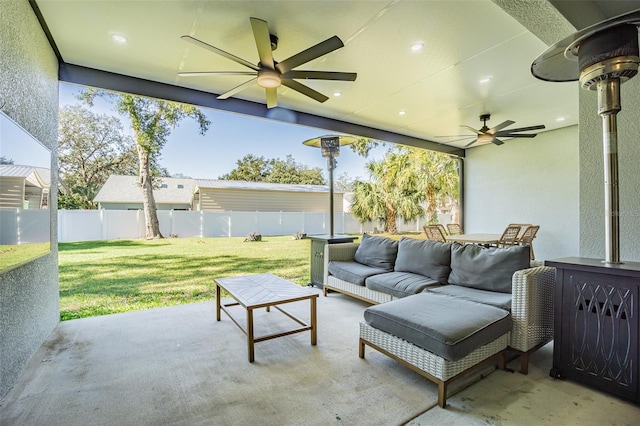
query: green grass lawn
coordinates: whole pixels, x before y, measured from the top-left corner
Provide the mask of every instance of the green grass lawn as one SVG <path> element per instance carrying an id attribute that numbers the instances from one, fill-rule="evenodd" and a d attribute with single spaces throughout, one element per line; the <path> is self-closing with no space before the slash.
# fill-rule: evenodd
<path id="1" fill-rule="evenodd" d="M 60 316 L 64 320 L 211 300 L 215 293 L 214 278 L 238 275 L 270 272 L 301 285 L 306 285 L 310 279 L 310 240 L 295 240 L 290 236 L 264 237 L 262 242 L 243 242 L 244 237 L 232 238 L 189 238 L 150 240 L 121 240 L 59 243 Z"/>

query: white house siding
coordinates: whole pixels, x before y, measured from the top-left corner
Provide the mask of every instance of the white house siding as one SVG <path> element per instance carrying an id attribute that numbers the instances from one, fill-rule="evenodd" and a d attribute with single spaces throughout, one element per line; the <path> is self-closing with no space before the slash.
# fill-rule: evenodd
<path id="1" fill-rule="evenodd" d="M 103 202 L 99 204 L 99 209 L 112 210 L 143 210 L 143 203 L 107 203 Z M 191 210 L 191 206 L 188 204 L 172 204 L 156 203 L 156 210 Z"/>
<path id="2" fill-rule="evenodd" d="M 239 190 L 231 189 L 216 189 L 200 188 L 200 210 L 223 211 L 249 211 L 276 212 L 282 211 L 291 212 L 320 212 L 328 210 L 329 196 L 327 192 L 304 192 L 282 191 Z M 343 211 L 342 193 L 334 194 L 334 211 Z"/>
<path id="3" fill-rule="evenodd" d="M 24 192 L 24 178 L 14 177 L 2 177 L 0 180 L 0 207 L 5 208 L 23 208 Z"/>

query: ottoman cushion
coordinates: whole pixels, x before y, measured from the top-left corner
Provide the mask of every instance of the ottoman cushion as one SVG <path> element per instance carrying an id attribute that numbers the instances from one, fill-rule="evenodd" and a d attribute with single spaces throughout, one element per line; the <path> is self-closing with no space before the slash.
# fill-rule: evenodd
<path id="1" fill-rule="evenodd" d="M 475 302 L 436 293 L 425 292 L 367 308 L 364 313 L 365 322 L 373 327 L 401 338 L 449 361 L 458 361 L 476 349 L 495 340 L 511 330 L 511 314 L 505 310 Z"/>

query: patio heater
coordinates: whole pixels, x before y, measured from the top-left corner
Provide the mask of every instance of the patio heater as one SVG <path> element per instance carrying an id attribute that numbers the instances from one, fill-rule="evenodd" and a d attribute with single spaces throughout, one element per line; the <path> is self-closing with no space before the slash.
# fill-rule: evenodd
<path id="1" fill-rule="evenodd" d="M 336 167 L 337 163 L 336 159 L 339 155 L 341 146 L 352 144 L 358 140 L 355 137 L 342 135 L 328 135 L 311 139 L 303 142 L 304 145 L 319 148 L 321 148 L 322 156 L 327 159 L 327 166 L 329 173 L 329 235 L 322 235 L 310 236 L 311 241 L 311 280 L 309 285 L 323 288 L 324 249 L 327 244 L 346 243 L 352 243 L 355 237 L 340 235 L 334 235 L 334 190 L 333 173 Z"/>
<path id="2" fill-rule="evenodd" d="M 617 113 L 621 110 L 620 93 L 620 85 L 637 74 L 640 61 L 637 26 L 640 22 L 640 9 L 594 25 L 576 33 L 555 44 L 533 61 L 531 68 L 532 75 L 540 79 L 554 82 L 579 81 L 583 88 L 597 91 L 598 101 L 598 113 L 602 118 L 603 134 L 605 201 L 605 264 L 620 264 L 618 175 L 617 128 Z"/>
<path id="3" fill-rule="evenodd" d="M 549 374 L 555 378 L 568 378 L 639 403 L 640 399 L 637 390 L 640 383 L 637 366 L 640 361 L 640 351 L 638 330 L 640 326 L 640 309 L 638 303 L 640 288 L 640 262 L 620 262 L 617 126 L 617 113 L 621 111 L 620 85 L 637 74 L 640 61 L 637 27 L 640 23 L 640 9 L 586 28 L 552 46 L 532 63 L 531 72 L 537 78 L 549 81 L 579 81 L 582 87 L 597 92 L 598 112 L 602 119 L 604 164 L 605 217 L 605 260 L 574 257 L 546 261 L 545 265 L 555 267 L 554 311 L 554 341 L 553 364 Z"/>

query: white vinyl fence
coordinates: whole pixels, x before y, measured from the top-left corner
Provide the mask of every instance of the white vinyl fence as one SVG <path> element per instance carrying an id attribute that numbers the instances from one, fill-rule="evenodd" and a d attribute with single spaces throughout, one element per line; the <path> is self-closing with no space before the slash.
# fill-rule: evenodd
<path id="1" fill-rule="evenodd" d="M 329 234 L 329 212 L 233 212 L 157 210 L 161 233 L 166 237 L 234 237 L 245 236 L 252 232 L 257 232 L 265 236 L 292 235 L 299 231 L 310 235 Z M 145 223 L 144 212 L 140 210 L 58 210 L 58 242 L 144 238 L 145 234 Z M 336 212 L 334 216 L 334 234 L 360 233 L 384 228 L 379 224 L 370 223 L 362 225 L 348 213 Z M 398 225 L 399 231 L 421 231 L 422 221 L 414 221 L 407 223 L 400 221 Z"/>

